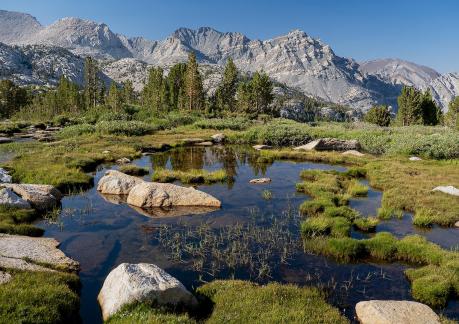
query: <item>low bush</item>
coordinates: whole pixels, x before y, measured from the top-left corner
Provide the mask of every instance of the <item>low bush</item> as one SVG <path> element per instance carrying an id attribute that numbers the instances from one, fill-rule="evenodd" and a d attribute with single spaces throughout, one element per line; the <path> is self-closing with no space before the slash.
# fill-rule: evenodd
<path id="1" fill-rule="evenodd" d="M 238 131 L 246 129 L 252 124 L 250 120 L 243 118 L 233 118 L 221 119 L 218 118 L 214 119 L 203 119 L 194 123 L 195 128 L 206 129 L 210 129 L 223 130 L 227 129 L 232 130 L 236 130 Z"/>
<path id="2" fill-rule="evenodd" d="M 101 121 L 96 124 L 96 131 L 101 134 L 110 135 L 138 136 L 150 134 L 159 129 L 158 128 L 146 123 L 138 121 L 127 121 L 117 120 L 115 121 Z"/>
<path id="3" fill-rule="evenodd" d="M 81 135 L 94 133 L 96 129 L 94 125 L 88 124 L 76 124 L 78 125 L 74 125 L 66 127 L 61 130 L 57 133 L 57 137 L 62 138 L 69 138 L 79 136 Z"/>

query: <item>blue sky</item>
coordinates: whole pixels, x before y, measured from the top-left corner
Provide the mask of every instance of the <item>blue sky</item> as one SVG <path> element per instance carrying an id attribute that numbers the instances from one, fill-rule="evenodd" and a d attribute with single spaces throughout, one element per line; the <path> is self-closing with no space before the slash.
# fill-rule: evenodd
<path id="1" fill-rule="evenodd" d="M 281 1 L 259 0 L 212 1 L 208 0 L 169 0 L 165 1 L 153 0 L 77 0 L 0 0 L 0 9 L 27 12 L 38 18 L 41 23 L 47 25 L 64 16 L 75 16 L 107 23 L 113 31 L 131 36 L 142 36 L 152 39 L 162 39 L 180 27 L 196 28 L 202 26 L 209 26 L 221 31 L 240 31 L 252 39 L 265 39 L 284 34 L 293 29 L 301 29 L 313 37 L 317 37 L 330 45 L 338 55 L 363 60 L 391 57 L 401 58 L 432 67 L 441 72 L 459 71 L 459 0 L 302 0 L 285 0 Z"/>

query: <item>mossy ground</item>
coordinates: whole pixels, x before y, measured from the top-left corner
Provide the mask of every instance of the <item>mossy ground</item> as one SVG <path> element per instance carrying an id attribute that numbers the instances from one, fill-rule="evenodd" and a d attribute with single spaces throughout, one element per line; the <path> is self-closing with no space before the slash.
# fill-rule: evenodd
<path id="1" fill-rule="evenodd" d="M 114 316 L 108 323 L 132 323 L 136 322 L 151 323 L 194 323 L 198 322 L 207 323 L 330 323 L 348 323 L 347 319 L 335 308 L 326 303 L 324 295 L 316 288 L 300 288 L 296 286 L 273 283 L 264 286 L 260 286 L 251 282 L 234 280 L 217 280 L 197 288 L 197 293 L 202 302 L 201 311 L 205 308 L 202 313 L 208 313 L 207 317 L 196 320 L 187 313 L 177 314 L 142 305 L 129 307 Z"/>

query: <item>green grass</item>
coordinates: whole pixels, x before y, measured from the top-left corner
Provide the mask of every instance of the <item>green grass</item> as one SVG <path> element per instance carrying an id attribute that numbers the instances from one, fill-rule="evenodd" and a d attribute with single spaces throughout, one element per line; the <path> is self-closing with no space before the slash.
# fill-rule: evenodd
<path id="1" fill-rule="evenodd" d="M 178 314 L 166 309 L 159 308 L 144 304 L 134 304 L 132 305 L 128 305 L 124 307 L 108 320 L 106 323 L 119 324 L 144 323 L 153 324 L 160 324 L 164 323 L 171 324 L 186 324 L 197 323 L 194 319 L 190 318 L 187 313 Z"/>
<path id="2" fill-rule="evenodd" d="M 367 196 L 369 188 L 365 185 L 361 184 L 358 180 L 354 179 L 350 181 L 350 182 L 347 189 L 347 193 L 353 197 L 363 197 Z"/>
<path id="3" fill-rule="evenodd" d="M 86 134 L 90 134 L 95 132 L 95 126 L 90 124 L 78 124 L 76 125 L 72 125 L 64 128 L 57 133 L 57 137 L 61 139 L 65 138 L 69 138 L 79 136 Z"/>
<path id="4" fill-rule="evenodd" d="M 119 171 L 129 175 L 136 176 L 143 176 L 148 174 L 149 172 L 150 171 L 146 168 L 141 167 L 134 165 L 122 165 L 121 167 L 120 165 Z"/>
<path id="5" fill-rule="evenodd" d="M 292 285 L 283 285 L 276 283 L 271 283 L 265 286 L 260 286 L 253 283 L 242 281 L 221 281 L 217 280 L 197 288 L 198 293 L 210 299 L 213 304 L 212 314 L 206 319 L 205 323 L 316 323 L 348 323 L 347 319 L 342 316 L 337 309 L 327 304 L 323 294 L 315 288 L 302 288 Z"/>
<path id="6" fill-rule="evenodd" d="M 217 118 L 213 119 L 203 119 L 198 121 L 193 124 L 193 126 L 199 129 L 206 129 L 225 130 L 227 129 L 231 130 L 235 130 L 239 131 L 247 129 L 252 123 L 250 120 L 243 118 L 232 118 L 224 119 Z"/>
<path id="7" fill-rule="evenodd" d="M 384 220 L 388 220 L 393 218 L 397 218 L 401 219 L 403 216 L 403 211 L 401 210 L 396 210 L 390 207 L 380 207 L 379 209 L 378 207 L 377 216 L 378 218 Z"/>
<path id="8" fill-rule="evenodd" d="M 79 283 L 78 275 L 60 273 L 8 271 L 12 276 L 12 280 L 6 284 L 0 285 L 0 321 L 3 323 L 79 323 L 79 299 L 78 295 Z"/>
<path id="9" fill-rule="evenodd" d="M 271 191 L 270 190 L 266 190 L 266 189 L 262 191 L 262 198 L 265 200 L 271 200 L 273 197 L 273 195 Z"/>
<path id="10" fill-rule="evenodd" d="M 435 220 L 438 216 L 432 210 L 422 209 L 417 209 L 413 219 L 413 224 L 420 227 L 431 227 L 435 221 Z"/>
<path id="11" fill-rule="evenodd" d="M 379 221 L 377 218 L 371 217 L 367 217 L 365 218 L 360 218 L 354 219 L 353 224 L 358 230 L 366 232 L 372 232 L 376 230 L 376 226 L 378 225 Z"/>
<path id="12" fill-rule="evenodd" d="M 208 184 L 228 181 L 228 175 L 224 169 L 213 171 L 209 171 L 201 169 L 192 169 L 187 171 L 177 170 L 173 170 L 162 168 L 156 168 L 152 177 L 152 181 L 161 182 L 173 182 L 178 180 L 183 183 L 188 184 L 199 184 L 203 183 Z"/>
<path id="13" fill-rule="evenodd" d="M 0 233 L 33 236 L 37 237 L 42 235 L 44 231 L 43 229 L 30 225 L 38 216 L 34 210 L 30 209 L 21 209 L 10 207 L 0 206 Z"/>
<path id="14" fill-rule="evenodd" d="M 139 136 L 153 133 L 157 128 L 152 125 L 143 122 L 137 121 L 112 120 L 114 121 L 101 121 L 96 124 L 96 131 L 101 134 L 108 135 L 114 135 L 135 136 Z"/>

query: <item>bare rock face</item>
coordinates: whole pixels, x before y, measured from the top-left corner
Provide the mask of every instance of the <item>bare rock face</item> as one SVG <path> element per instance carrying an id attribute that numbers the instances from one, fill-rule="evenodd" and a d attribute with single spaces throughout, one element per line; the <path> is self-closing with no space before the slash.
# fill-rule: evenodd
<path id="1" fill-rule="evenodd" d="M 63 270 L 77 271 L 79 268 L 79 263 L 68 257 L 60 250 L 58 248 L 59 242 L 52 238 L 34 237 L 0 234 L 0 267 L 8 268 L 15 264 L 27 266 L 25 263 L 40 264 L 48 264 Z M 18 260 L 20 262 L 14 262 Z"/>
<path id="2" fill-rule="evenodd" d="M 134 206 L 142 208 L 162 207 L 181 206 L 197 206 L 220 207 L 221 203 L 219 200 L 208 194 L 190 187 L 183 187 L 167 183 L 141 182 L 133 187 L 129 193 L 127 200 L 127 203 Z"/>
<path id="3" fill-rule="evenodd" d="M 454 187 L 455 186 L 437 186 L 439 187 L 435 187 L 432 191 L 438 191 L 451 195 L 455 196 L 459 196 L 459 189 Z"/>
<path id="4" fill-rule="evenodd" d="M 32 207 L 38 210 L 43 210 L 50 209 L 54 207 L 59 203 L 62 198 L 61 192 L 53 186 L 49 185 L 29 184 L 3 184 L 4 188 L 9 188 L 15 193 L 20 196 L 24 200 L 30 203 Z"/>
<path id="5" fill-rule="evenodd" d="M 116 170 L 108 170 L 105 174 L 98 182 L 97 190 L 103 194 L 120 195 L 127 195 L 134 186 L 139 183 L 144 182 L 143 180 L 137 177 L 127 175 L 123 173 Z"/>
<path id="6" fill-rule="evenodd" d="M 343 140 L 331 138 L 321 138 L 323 139 L 318 139 L 311 142 L 305 145 L 294 148 L 294 150 L 307 150 L 328 151 L 346 151 L 353 150 L 357 151 L 361 149 L 360 143 L 356 140 Z"/>
<path id="7" fill-rule="evenodd" d="M 109 273 L 98 296 L 98 300 L 101 307 L 104 321 L 108 319 L 125 305 L 137 302 L 148 302 L 157 305 L 193 306 L 197 303 L 195 297 L 184 287 L 182 283 L 154 264 L 145 264 L 147 263 L 133 264 L 123 263 Z"/>
<path id="8" fill-rule="evenodd" d="M 440 323 L 438 315 L 428 306 L 421 303 L 410 301 L 394 301 L 390 300 L 386 301 L 380 300 L 373 300 L 369 301 L 363 301 L 356 304 L 356 314 L 361 324 L 435 324 Z"/>
<path id="9" fill-rule="evenodd" d="M 13 190 L 9 188 L 1 188 L 0 186 L 0 206 L 12 207 L 17 208 L 27 209 L 31 208 L 30 204 L 26 201 L 13 192 Z"/>

